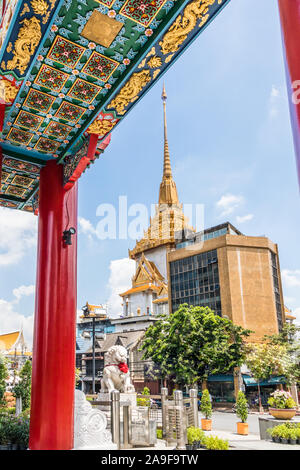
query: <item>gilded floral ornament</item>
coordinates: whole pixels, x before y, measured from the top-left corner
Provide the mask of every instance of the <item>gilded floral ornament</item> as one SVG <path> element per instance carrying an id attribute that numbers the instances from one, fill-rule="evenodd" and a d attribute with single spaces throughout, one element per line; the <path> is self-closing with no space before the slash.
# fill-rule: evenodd
<path id="1" fill-rule="evenodd" d="M 177 51 L 180 46 L 185 40 L 190 32 L 195 28 L 199 19 L 202 19 L 198 27 L 202 27 L 209 19 L 209 6 L 213 5 L 217 1 L 219 4 L 223 2 L 219 0 L 195 0 L 187 5 L 182 14 L 178 16 L 165 35 L 160 43 L 163 54 L 173 53 Z"/>
<path id="2" fill-rule="evenodd" d="M 101 120 L 95 120 L 88 129 L 87 132 L 91 134 L 97 134 L 101 136 L 103 136 L 112 130 L 115 124 L 116 123 L 114 123 L 107 119 L 103 119 Z"/>
<path id="3" fill-rule="evenodd" d="M 142 70 L 144 71 L 138 72 L 133 74 L 129 80 L 121 90 L 115 99 L 112 100 L 108 107 L 109 108 L 115 108 L 120 115 L 125 114 L 126 110 L 124 108 L 128 106 L 128 104 L 133 103 L 138 97 L 139 93 L 151 79 L 150 71 L 146 70 Z"/>
<path id="4" fill-rule="evenodd" d="M 31 6 L 35 14 L 39 15 L 43 15 L 47 13 L 48 7 L 48 3 L 44 0 L 32 0 L 31 2 Z"/>
<path id="5" fill-rule="evenodd" d="M 10 70 L 18 69 L 22 75 L 24 73 L 30 61 L 31 56 L 33 55 L 41 39 L 41 29 L 40 22 L 37 18 L 33 16 L 32 18 L 28 19 L 25 18 L 20 24 L 21 26 L 18 35 L 17 39 L 14 44 L 14 49 L 12 53 L 14 57 L 7 62 L 7 69 Z"/>
<path id="6" fill-rule="evenodd" d="M 152 69 L 160 67 L 162 64 L 162 59 L 160 57 L 156 56 L 149 58 L 147 65 Z"/>

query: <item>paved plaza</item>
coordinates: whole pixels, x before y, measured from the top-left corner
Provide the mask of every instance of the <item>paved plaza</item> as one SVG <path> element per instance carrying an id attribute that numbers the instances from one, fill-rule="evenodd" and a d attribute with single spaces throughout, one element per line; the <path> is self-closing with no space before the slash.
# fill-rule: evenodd
<path id="1" fill-rule="evenodd" d="M 236 426 L 237 418 L 235 414 L 231 412 L 222 412 L 218 411 L 213 413 L 213 430 L 206 432 L 206 435 L 218 436 L 218 437 L 229 441 L 230 450 L 286 450 L 300 450 L 300 445 L 278 444 L 271 441 L 260 440 L 259 431 L 259 420 L 258 422 L 259 413 L 250 413 L 248 417 L 249 429 L 249 435 L 247 436 L 238 435 L 236 432 Z M 150 450 L 174 450 L 175 447 L 167 447 L 166 442 L 162 440 L 158 440 L 156 446 Z M 201 420 L 201 416 L 199 413 L 199 417 Z"/>

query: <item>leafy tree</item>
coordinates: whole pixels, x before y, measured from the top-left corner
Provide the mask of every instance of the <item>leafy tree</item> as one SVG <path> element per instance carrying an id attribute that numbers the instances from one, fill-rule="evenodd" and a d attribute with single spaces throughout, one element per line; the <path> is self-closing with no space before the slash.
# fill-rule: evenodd
<path id="1" fill-rule="evenodd" d="M 279 334 L 269 336 L 265 336 L 265 340 L 268 344 L 273 345 L 280 345 L 285 347 L 288 355 L 290 356 L 285 374 L 287 374 L 287 378 L 291 383 L 295 383 L 300 386 L 300 340 L 299 335 L 300 331 L 300 327 L 296 325 L 286 323 Z"/>
<path id="2" fill-rule="evenodd" d="M 158 321 L 147 329 L 141 348 L 144 352 L 143 359 L 150 359 L 160 366 L 163 376 L 169 376 L 177 383 L 191 385 L 204 380 L 211 374 L 224 373 L 242 364 L 244 358 L 243 347 L 244 338 L 248 336 L 251 332 L 233 324 L 230 320 L 214 314 L 212 310 L 207 307 L 195 307 L 182 304 L 178 310 L 170 315 L 162 315 Z"/>
<path id="3" fill-rule="evenodd" d="M 1 355 L 0 356 L 0 406 L 4 406 L 6 403 L 5 398 L 4 400 L 4 395 L 6 388 L 6 383 L 5 381 L 8 377 L 9 376 L 5 358 Z"/>
<path id="4" fill-rule="evenodd" d="M 262 410 L 260 390 L 260 382 L 268 379 L 272 376 L 276 375 L 278 376 L 283 375 L 289 384 L 294 381 L 291 355 L 288 352 L 286 345 L 282 344 L 274 344 L 270 342 L 267 342 L 262 344 L 250 344 L 246 346 L 247 355 L 246 353 L 245 363 L 249 369 L 252 375 L 258 384 L 259 404 L 260 411 Z"/>
<path id="5" fill-rule="evenodd" d="M 32 366 L 31 361 L 27 360 L 23 366 L 19 374 L 20 379 L 19 383 L 15 385 L 13 389 L 13 393 L 16 398 L 21 397 L 22 399 L 22 407 L 24 410 L 30 407 L 31 389 L 31 384 Z"/>

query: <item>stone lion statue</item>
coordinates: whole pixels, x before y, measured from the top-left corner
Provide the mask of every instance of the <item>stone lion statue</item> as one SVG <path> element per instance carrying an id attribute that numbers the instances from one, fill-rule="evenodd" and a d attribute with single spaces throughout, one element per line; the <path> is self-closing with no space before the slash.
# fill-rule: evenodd
<path id="1" fill-rule="evenodd" d="M 109 348 L 109 349 L 105 355 L 105 364 L 103 372 L 103 377 L 101 380 L 101 392 L 110 392 L 114 390 L 117 390 L 123 393 L 135 392 L 134 386 L 131 384 L 128 366 L 127 363 L 127 350 L 123 346 L 117 345 Z"/>

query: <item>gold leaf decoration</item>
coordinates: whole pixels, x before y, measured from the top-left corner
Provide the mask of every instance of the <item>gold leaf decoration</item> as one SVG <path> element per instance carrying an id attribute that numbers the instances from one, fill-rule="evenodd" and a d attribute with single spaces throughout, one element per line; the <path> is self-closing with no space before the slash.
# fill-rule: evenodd
<path id="1" fill-rule="evenodd" d="M 10 70 L 18 69 L 22 75 L 25 72 L 31 57 L 34 54 L 35 50 L 39 43 L 42 35 L 41 32 L 40 21 L 35 17 L 28 19 L 25 18 L 20 24 L 22 25 L 20 28 L 17 39 L 14 44 L 13 59 L 7 62 L 7 69 Z"/>
<path id="2" fill-rule="evenodd" d="M 26 4 L 25 2 L 24 7 L 20 15 L 21 16 L 22 16 L 26 13 L 29 13 L 30 11 L 30 9 L 27 3 Z"/>
<path id="3" fill-rule="evenodd" d="M 138 67 L 139 69 L 144 67 L 146 63 L 146 58 L 144 58 L 141 62 Z"/>
<path id="4" fill-rule="evenodd" d="M 159 75 L 160 71 L 160 69 L 156 70 L 153 72 L 153 80 Z"/>
<path id="5" fill-rule="evenodd" d="M 138 94 L 151 79 L 150 71 L 146 70 L 142 70 L 144 71 L 138 72 L 133 74 L 129 80 L 121 90 L 115 99 L 112 100 L 108 107 L 109 108 L 115 108 L 120 115 L 125 114 L 126 110 L 124 108 L 129 104 L 133 102 L 138 98 Z"/>
<path id="6" fill-rule="evenodd" d="M 146 57 L 148 58 L 149 57 L 155 55 L 156 51 L 155 52 L 155 47 L 153 46 L 152 48 L 148 53 Z"/>
<path id="7" fill-rule="evenodd" d="M 152 69 L 160 67 L 162 64 L 162 59 L 160 57 L 156 56 L 149 58 L 147 65 Z"/>
<path id="8" fill-rule="evenodd" d="M 47 13 L 48 7 L 48 3 L 44 0 L 32 0 L 31 2 L 31 6 L 35 14 L 39 15 L 43 15 Z"/>
<path id="9" fill-rule="evenodd" d="M 196 26 L 198 19 L 202 20 L 199 27 L 206 23 L 209 17 L 209 6 L 213 5 L 217 0 L 196 0 L 186 6 L 182 14 L 179 15 L 164 36 L 160 44 L 163 54 L 173 53 L 177 51 L 180 45 L 184 42 L 188 35 Z M 220 5 L 220 0 L 217 1 Z"/>
<path id="10" fill-rule="evenodd" d="M 96 134 L 103 136 L 112 130 L 116 123 L 117 122 L 114 123 L 107 119 L 103 119 L 101 120 L 95 120 L 88 129 L 87 132 L 91 134 L 91 133 Z"/>

